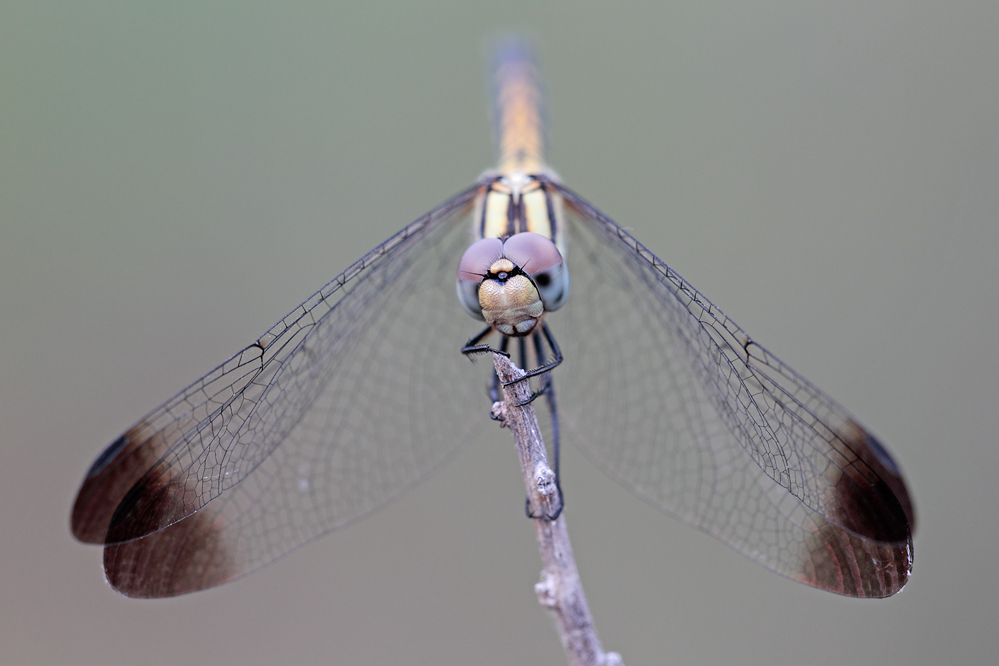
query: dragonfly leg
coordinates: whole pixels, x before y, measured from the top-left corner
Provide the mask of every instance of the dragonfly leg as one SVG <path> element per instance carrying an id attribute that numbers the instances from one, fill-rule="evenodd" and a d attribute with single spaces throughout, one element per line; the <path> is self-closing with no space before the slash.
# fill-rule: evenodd
<path id="1" fill-rule="evenodd" d="M 540 390 L 532 392 L 529 398 L 520 405 L 526 406 L 545 393 L 547 384 L 550 380 L 550 375 L 546 374 L 559 365 L 564 360 L 561 351 L 554 337 L 546 323 L 542 323 L 541 328 L 545 339 L 553 355 L 553 361 L 543 363 L 544 355 L 541 339 L 536 330 L 533 334 L 535 353 L 539 366 L 526 372 L 524 376 L 505 385 L 527 380 L 535 376 L 544 375 L 544 380 Z"/>
<path id="2" fill-rule="evenodd" d="M 503 349 L 497 350 L 486 344 L 478 344 L 493 330 L 492 326 L 488 326 L 464 344 L 461 350 L 462 354 L 470 357 L 477 354 L 486 352 L 499 353 L 509 358 L 509 353 Z"/>
<path id="3" fill-rule="evenodd" d="M 560 482 L 560 432 L 554 384 L 550 374 L 545 376 L 545 382 L 536 395 L 544 394 L 551 419 L 552 429 L 552 468 L 557 495 L 557 508 L 551 513 L 536 513 L 532 510 L 529 497 L 525 499 L 525 513 L 528 518 L 555 521 L 561 513 L 564 506 L 564 496 Z M 536 352 L 540 357 L 541 351 L 541 337 L 536 335 L 534 341 Z"/>
<path id="4" fill-rule="evenodd" d="M 491 376 L 490 386 L 488 392 L 491 402 L 495 403 L 501 399 L 500 392 L 500 381 L 494 367 Z M 500 353 L 505 355 L 509 358 L 508 350 L 509 342 L 509 336 L 503 336 L 500 345 Z"/>

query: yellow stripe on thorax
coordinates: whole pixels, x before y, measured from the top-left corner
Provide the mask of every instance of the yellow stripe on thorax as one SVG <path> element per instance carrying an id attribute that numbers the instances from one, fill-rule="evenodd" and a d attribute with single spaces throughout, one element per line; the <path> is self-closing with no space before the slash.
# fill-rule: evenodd
<path id="1" fill-rule="evenodd" d="M 565 256 L 564 217 L 562 196 L 537 178 L 520 172 L 503 177 L 482 186 L 475 204 L 476 234 L 477 238 L 502 238 L 521 232 L 528 231 L 540 234 L 555 242 L 561 253 Z"/>

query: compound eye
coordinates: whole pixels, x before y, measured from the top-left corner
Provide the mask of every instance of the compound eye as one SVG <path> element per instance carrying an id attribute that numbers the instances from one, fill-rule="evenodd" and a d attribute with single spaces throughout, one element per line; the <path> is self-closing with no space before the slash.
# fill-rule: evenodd
<path id="1" fill-rule="evenodd" d="M 478 297 L 478 290 L 484 276 L 488 274 L 492 264 L 503 256 L 503 243 L 499 239 L 491 238 L 480 240 L 472 244 L 464 253 L 459 263 L 457 274 L 457 293 L 459 301 L 464 309 L 472 316 L 480 320 L 484 319 Z"/>
<path id="2" fill-rule="evenodd" d="M 549 239 L 539 234 L 531 232 L 522 232 L 512 236 L 503 244 L 503 254 L 526 273 L 536 285 L 547 312 L 559 309 L 566 302 L 569 292 L 569 273 L 564 261 L 555 244 Z"/>
<path id="3" fill-rule="evenodd" d="M 568 269 L 563 262 L 556 267 L 532 276 L 537 287 L 546 311 L 554 311 L 563 306 L 568 298 L 570 282 Z"/>

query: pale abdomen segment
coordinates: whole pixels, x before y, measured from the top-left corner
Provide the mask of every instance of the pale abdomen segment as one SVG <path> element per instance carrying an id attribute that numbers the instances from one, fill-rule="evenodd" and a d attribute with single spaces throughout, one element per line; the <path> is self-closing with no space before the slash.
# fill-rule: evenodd
<path id="1" fill-rule="evenodd" d="M 505 175 L 517 170 L 532 174 L 541 172 L 546 167 L 545 154 L 544 106 L 537 65 L 531 48 L 524 42 L 511 40 L 500 44 L 494 51 L 492 83 L 494 132 L 497 146 L 499 171 Z"/>

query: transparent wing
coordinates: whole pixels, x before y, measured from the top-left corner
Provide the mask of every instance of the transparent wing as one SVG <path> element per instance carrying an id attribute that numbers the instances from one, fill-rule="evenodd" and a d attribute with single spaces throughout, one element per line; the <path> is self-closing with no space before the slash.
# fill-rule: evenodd
<path id="1" fill-rule="evenodd" d="M 618 225 L 571 192 L 564 190 L 573 294 L 564 309 L 550 319 L 566 358 L 559 372 L 559 406 L 568 428 L 564 438 L 578 444 L 601 469 L 651 504 L 719 538 L 739 552 L 781 574 L 824 589 L 851 596 L 882 598 L 903 587 L 911 570 L 913 510 L 901 474 L 885 448 L 838 405 L 756 343 L 718 309 Z"/>
<path id="2" fill-rule="evenodd" d="M 105 544 L 105 568 L 111 584 L 130 596 L 169 596 L 216 585 L 261 567 L 306 542 L 365 515 L 400 495 L 447 459 L 488 416 L 488 368 L 473 366 L 458 352 L 475 327 L 454 296 L 454 275 L 459 257 L 469 243 L 473 188 L 442 205 L 370 252 L 252 344 L 143 419 L 108 448 L 93 465 L 79 493 L 72 517 L 73 531 L 81 540 Z"/>

